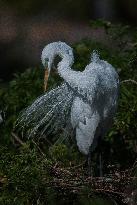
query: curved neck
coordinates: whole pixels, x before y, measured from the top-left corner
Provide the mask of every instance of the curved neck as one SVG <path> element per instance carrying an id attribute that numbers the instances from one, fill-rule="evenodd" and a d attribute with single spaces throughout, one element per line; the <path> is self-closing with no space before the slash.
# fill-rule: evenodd
<path id="1" fill-rule="evenodd" d="M 69 46 L 69 49 L 63 48 L 57 47 L 57 48 L 54 54 L 56 55 L 54 56 L 59 55 L 62 59 L 58 64 L 57 68 L 58 72 L 61 77 L 65 78 L 66 75 L 67 77 L 69 70 L 70 70 L 72 65 L 73 65 L 74 59 L 73 52 L 71 48 Z"/>
<path id="2" fill-rule="evenodd" d="M 69 57 L 71 56 L 63 55 L 65 56 L 59 56 L 63 59 L 59 62 L 57 69 L 61 69 L 62 68 L 66 69 L 70 69 L 73 64 L 73 58 Z"/>
<path id="3" fill-rule="evenodd" d="M 62 59 L 60 63 L 58 64 L 57 69 L 60 76 L 61 77 L 72 87 L 74 88 L 79 86 L 78 83 L 78 78 L 81 82 L 82 78 L 81 80 L 81 74 L 80 76 L 81 72 L 80 71 L 76 71 L 72 69 L 71 68 L 71 67 L 73 63 L 74 59 L 73 54 L 71 49 L 71 53 L 68 54 L 64 53 L 58 53 L 59 56 L 63 58 Z"/>
<path id="4" fill-rule="evenodd" d="M 59 56 L 63 59 L 58 63 L 57 69 L 60 76 L 65 79 L 68 75 L 68 74 L 71 69 L 71 67 L 73 63 L 73 59 L 71 58 L 69 57 L 71 56 L 64 55 Z"/>
<path id="5" fill-rule="evenodd" d="M 55 55 L 59 55 L 62 59 L 60 63 L 58 64 L 58 68 L 61 67 L 71 67 L 72 66 L 74 62 L 74 58 L 72 49 L 71 48 L 67 49 L 61 49 L 60 47 L 56 49 L 55 54 Z"/>

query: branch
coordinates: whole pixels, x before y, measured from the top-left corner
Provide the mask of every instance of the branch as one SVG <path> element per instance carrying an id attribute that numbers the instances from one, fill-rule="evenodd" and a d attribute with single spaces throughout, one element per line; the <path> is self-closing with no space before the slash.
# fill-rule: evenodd
<path id="1" fill-rule="evenodd" d="M 21 145 L 24 146 L 25 144 L 15 133 L 11 132 L 12 137 Z"/>
<path id="2" fill-rule="evenodd" d="M 38 145 L 33 139 L 32 141 L 36 147 L 40 152 L 44 157 L 45 155 Z"/>
<path id="3" fill-rule="evenodd" d="M 137 86 L 137 81 L 136 81 L 132 79 L 126 79 L 128 80 L 124 80 L 119 83 L 123 84 L 121 83 L 126 83 L 130 82 L 136 84 Z"/>

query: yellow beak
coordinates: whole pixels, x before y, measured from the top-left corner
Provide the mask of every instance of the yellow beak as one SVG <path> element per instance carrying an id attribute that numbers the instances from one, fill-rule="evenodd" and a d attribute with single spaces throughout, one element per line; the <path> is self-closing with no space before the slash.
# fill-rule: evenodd
<path id="1" fill-rule="evenodd" d="M 47 85 L 49 76 L 49 73 L 48 68 L 45 68 L 44 82 L 44 91 L 48 90 L 47 89 Z"/>

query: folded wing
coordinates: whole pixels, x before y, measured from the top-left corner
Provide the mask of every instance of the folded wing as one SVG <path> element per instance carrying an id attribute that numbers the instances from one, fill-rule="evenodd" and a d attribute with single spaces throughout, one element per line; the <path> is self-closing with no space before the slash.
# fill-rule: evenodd
<path id="1" fill-rule="evenodd" d="M 69 89 L 65 82 L 62 85 L 39 97 L 34 101 L 34 103 L 22 112 L 19 117 L 16 124 L 16 127 L 23 130 L 27 130 L 27 133 L 29 137 L 31 137 L 35 135 L 41 135 L 45 134 L 45 136 L 49 135 L 52 132 L 56 133 L 59 129 L 61 129 L 65 127 L 67 123 L 70 123 L 70 111 L 73 100 L 73 91 Z"/>

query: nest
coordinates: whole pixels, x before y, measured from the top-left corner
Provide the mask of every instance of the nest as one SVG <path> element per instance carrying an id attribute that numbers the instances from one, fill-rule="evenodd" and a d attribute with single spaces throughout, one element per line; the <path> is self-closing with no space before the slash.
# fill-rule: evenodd
<path id="1" fill-rule="evenodd" d="M 65 194 L 81 194 L 84 189 L 88 189 L 88 195 L 98 194 L 101 195 L 108 196 L 109 198 L 113 198 L 117 201 L 121 201 L 121 203 L 126 204 L 131 204 L 135 205 L 137 202 L 134 202 L 135 198 L 136 198 L 137 192 L 136 190 L 133 190 L 133 186 L 132 188 L 133 183 L 136 179 L 136 177 L 131 177 L 131 170 L 127 170 L 122 172 L 115 171 L 113 174 L 109 174 L 103 177 L 90 177 L 84 174 L 85 172 L 82 166 L 80 167 L 72 167 L 64 168 L 60 167 L 56 164 L 55 166 L 52 166 L 48 169 L 53 177 L 54 175 L 53 179 L 48 182 L 47 181 L 47 186 L 60 190 Z"/>

